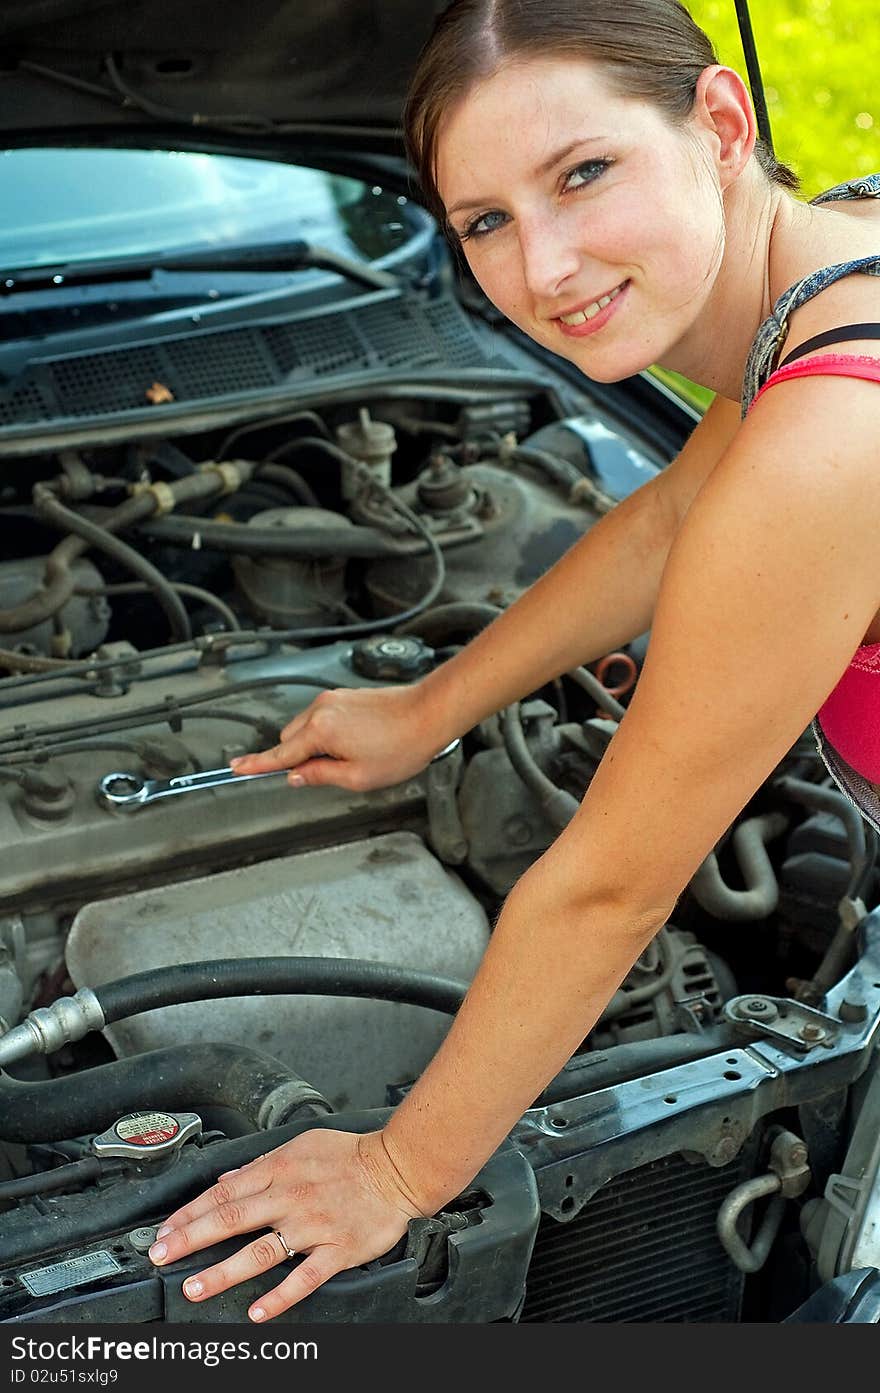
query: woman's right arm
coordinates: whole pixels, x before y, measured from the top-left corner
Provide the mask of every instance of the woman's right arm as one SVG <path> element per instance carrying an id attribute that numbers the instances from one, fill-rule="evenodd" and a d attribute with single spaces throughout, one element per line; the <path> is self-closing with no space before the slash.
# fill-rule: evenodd
<path id="1" fill-rule="evenodd" d="M 569 670 L 614 651 L 649 628 L 668 551 L 689 505 L 732 439 L 740 422 L 738 405 L 717 397 L 673 463 L 609 512 L 513 604 L 457 654 L 419 682 L 402 688 L 340 689 L 322 695 L 288 724 L 274 749 L 234 762 L 242 774 L 290 767 L 304 784 L 332 783 L 355 789 L 375 788 L 399 781 L 422 769 L 435 753 L 481 720 Z"/>

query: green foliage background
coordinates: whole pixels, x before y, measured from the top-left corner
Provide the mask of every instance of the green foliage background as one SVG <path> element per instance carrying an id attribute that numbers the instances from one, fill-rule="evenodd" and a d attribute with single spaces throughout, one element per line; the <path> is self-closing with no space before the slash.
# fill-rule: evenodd
<path id="1" fill-rule="evenodd" d="M 877 0 L 750 0 L 750 13 L 764 84 L 776 155 L 796 169 L 807 198 L 852 176 L 880 171 L 880 7 Z M 733 0 L 685 0 L 689 11 L 714 42 L 720 60 L 747 77 Z"/>
<path id="2" fill-rule="evenodd" d="M 752 0 L 749 5 L 776 156 L 793 167 L 801 180 L 803 198 L 810 198 L 837 183 L 857 175 L 880 171 L 880 0 Z M 733 0 L 683 0 L 692 15 L 713 41 L 720 60 L 748 79 Z M 674 375 L 655 369 L 660 377 L 700 408 L 708 404 L 713 394 Z"/>

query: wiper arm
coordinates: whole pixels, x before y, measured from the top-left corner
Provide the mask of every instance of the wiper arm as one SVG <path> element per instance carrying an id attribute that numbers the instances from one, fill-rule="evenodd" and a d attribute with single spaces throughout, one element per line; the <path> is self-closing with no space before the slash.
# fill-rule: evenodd
<path id="1" fill-rule="evenodd" d="M 238 270 L 266 273 L 312 268 L 332 271 L 371 289 L 399 288 L 400 282 L 391 274 L 323 247 L 300 240 L 239 246 L 225 250 L 207 249 L 189 252 L 160 254 L 145 261 L 143 256 L 137 256 L 0 271 L 0 296 L 31 289 L 49 289 L 63 285 L 80 285 L 127 280 L 149 279 L 157 270 L 207 272 Z"/>

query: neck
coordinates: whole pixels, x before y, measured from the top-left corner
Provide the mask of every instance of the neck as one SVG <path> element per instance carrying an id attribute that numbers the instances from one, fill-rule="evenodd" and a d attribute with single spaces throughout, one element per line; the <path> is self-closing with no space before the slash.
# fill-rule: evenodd
<path id="1" fill-rule="evenodd" d="M 663 365 L 734 401 L 740 398 L 745 365 L 751 344 L 761 322 L 770 314 L 775 299 L 786 286 L 778 284 L 774 273 L 780 260 L 780 246 L 786 242 L 802 208 L 778 186 L 770 185 L 758 170 L 749 177 L 735 181 L 724 194 L 725 245 L 720 267 L 708 298 L 694 323 L 663 359 Z"/>

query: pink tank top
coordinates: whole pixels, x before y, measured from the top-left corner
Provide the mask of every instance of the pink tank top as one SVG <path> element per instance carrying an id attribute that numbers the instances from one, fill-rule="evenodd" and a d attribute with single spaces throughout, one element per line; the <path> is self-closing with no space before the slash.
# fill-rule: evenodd
<path id="1" fill-rule="evenodd" d="M 845 672 L 817 714 L 816 720 L 825 738 L 851 767 L 871 783 L 880 783 L 880 643 L 860 645 Z M 793 378 L 817 375 L 837 375 L 862 378 L 880 383 L 880 359 L 861 355 L 828 354 L 792 363 L 775 371 L 756 395 L 752 405 L 773 385 Z"/>

